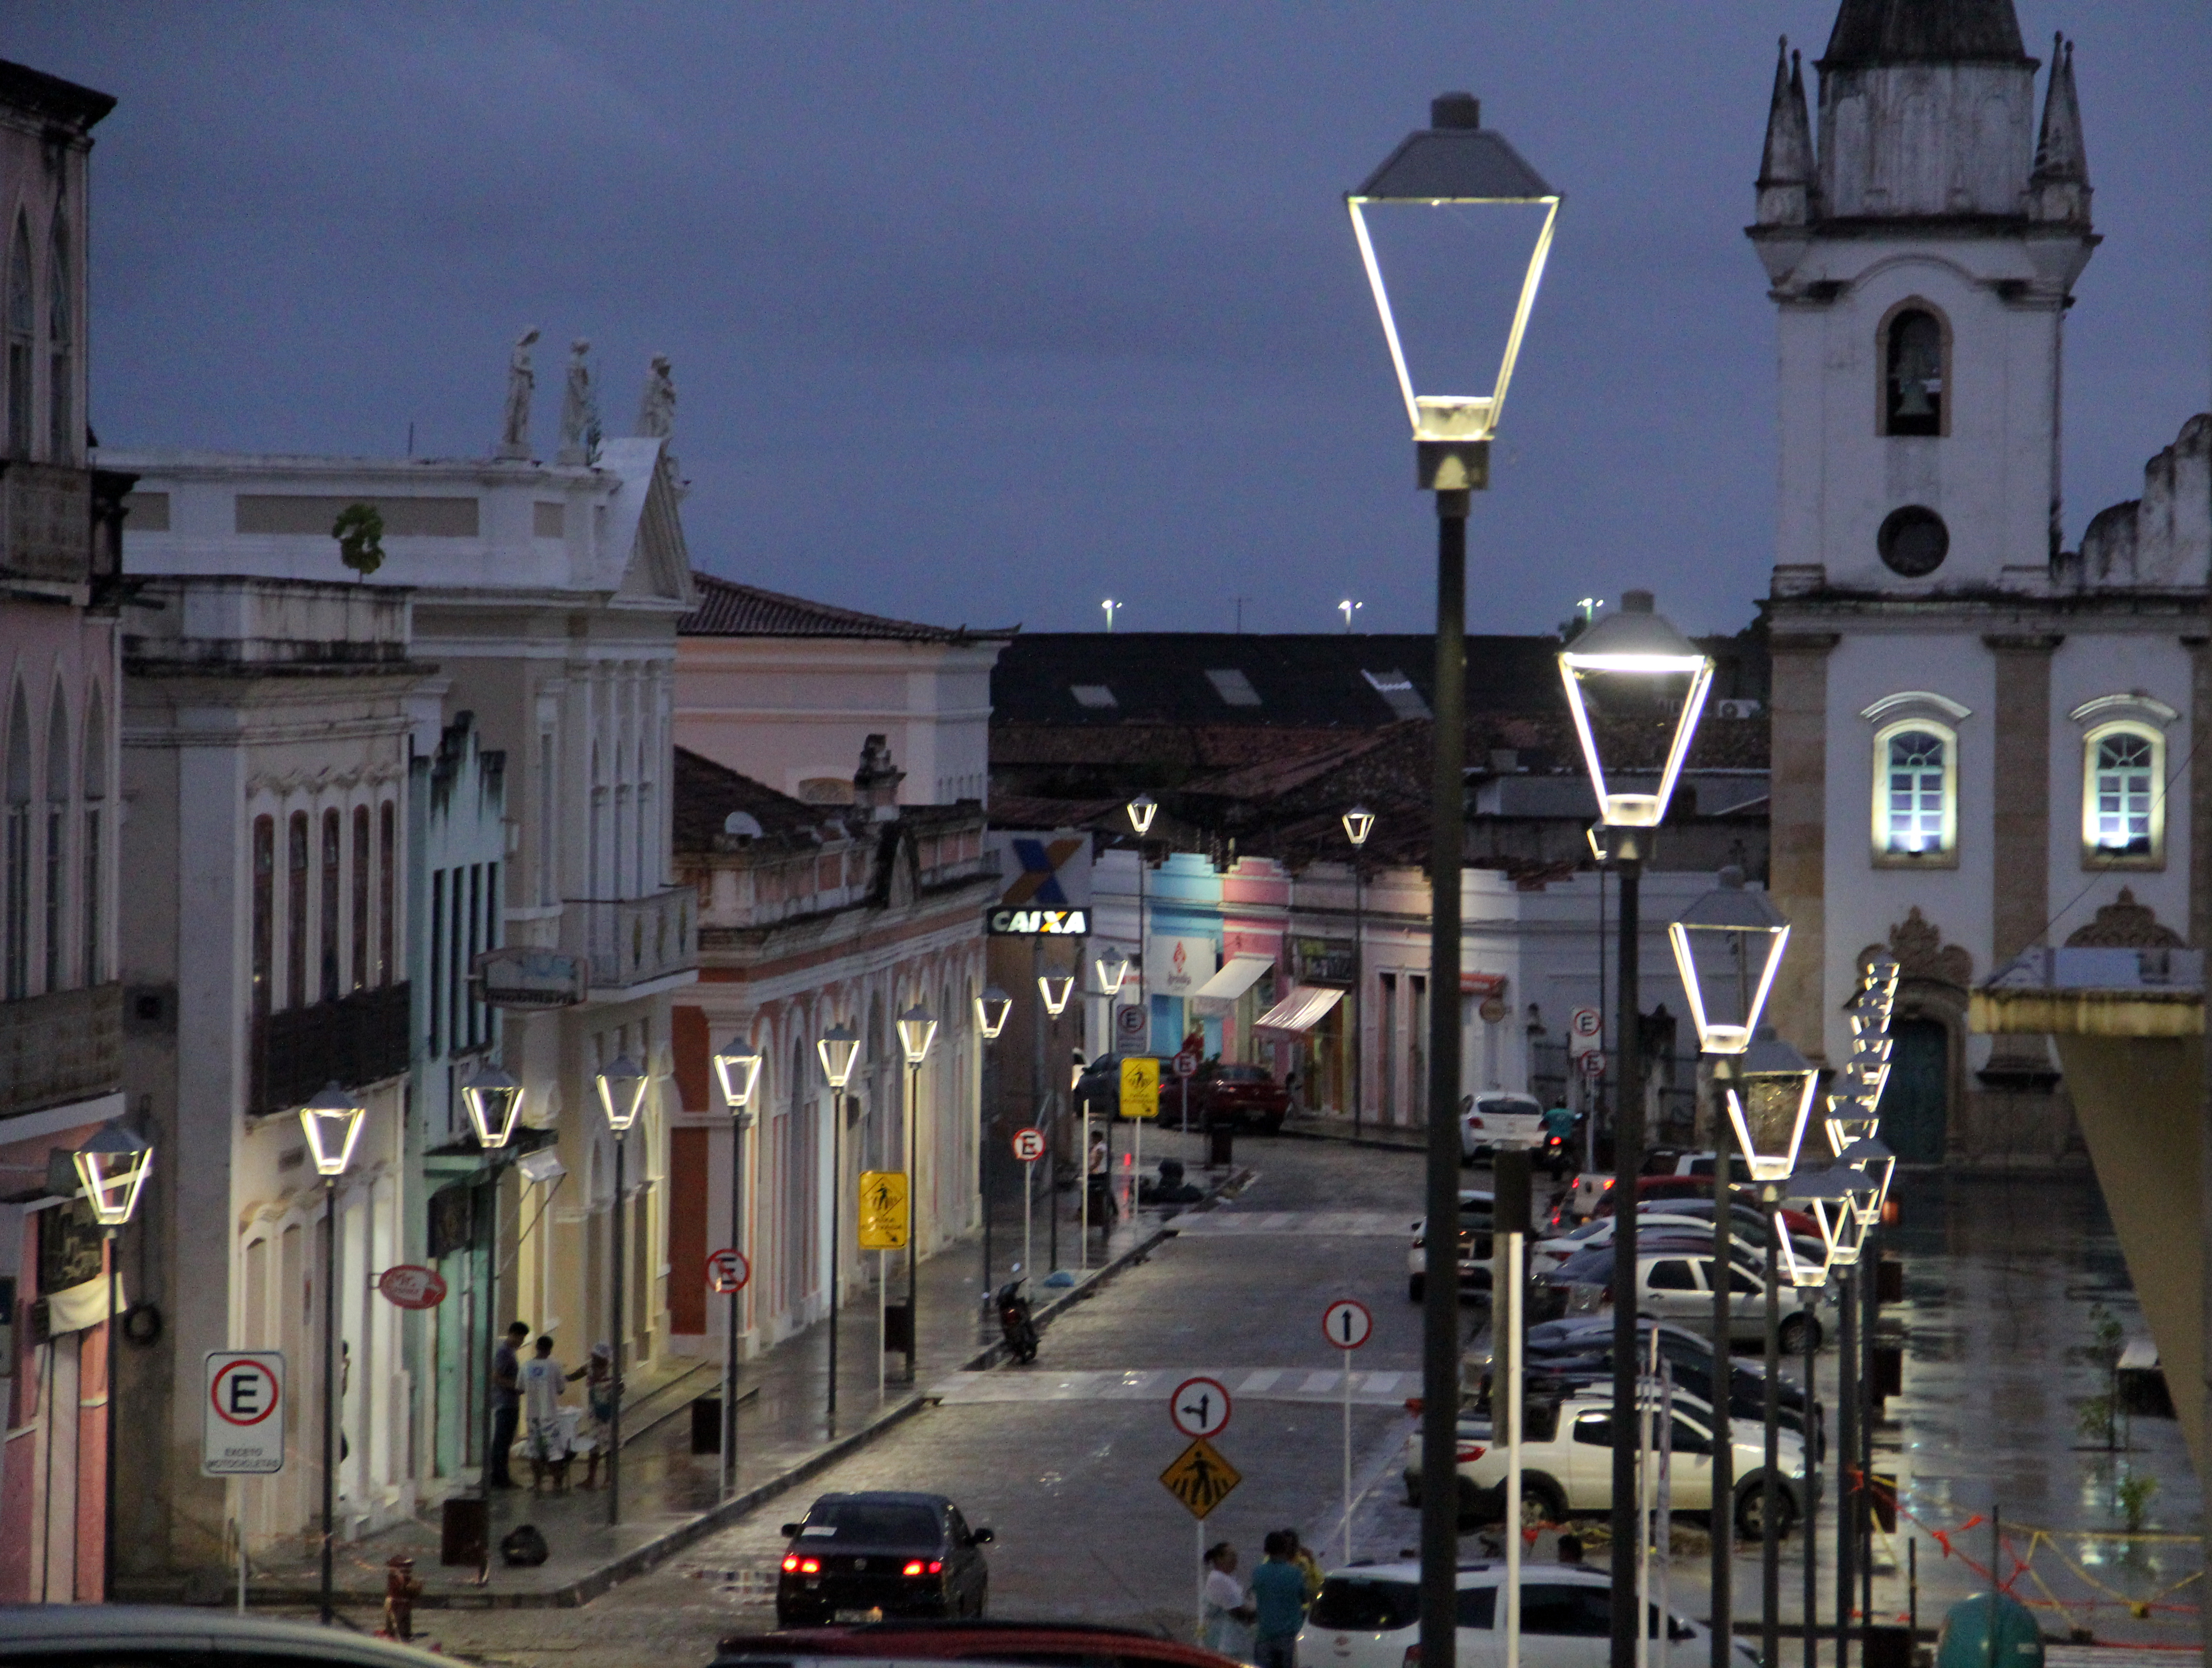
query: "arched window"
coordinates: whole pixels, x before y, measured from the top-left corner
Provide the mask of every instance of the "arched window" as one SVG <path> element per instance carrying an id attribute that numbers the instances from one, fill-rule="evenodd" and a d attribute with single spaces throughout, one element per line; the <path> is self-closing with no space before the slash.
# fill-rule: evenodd
<path id="1" fill-rule="evenodd" d="M 352 869 L 350 880 L 350 990 L 361 991 L 369 983 L 370 934 L 370 877 L 374 865 L 370 838 L 370 818 L 367 805 L 356 807 L 352 818 Z"/>
<path id="2" fill-rule="evenodd" d="M 1948 331 L 1940 316 L 1923 304 L 1905 303 L 1891 313 L 1882 324 L 1881 362 L 1883 367 L 1882 433 L 1893 436 L 1936 436 L 1948 433 Z"/>
<path id="3" fill-rule="evenodd" d="M 69 239 L 64 204 L 58 203 L 50 236 L 48 267 L 49 460 L 58 465 L 69 465 L 76 460 L 72 433 L 73 399 L 73 324 Z"/>
<path id="4" fill-rule="evenodd" d="M 80 867 L 84 983 L 88 987 L 106 980 L 104 886 L 104 815 L 107 766 L 102 691 L 95 685 L 89 699 L 86 717 L 82 777 L 84 804 Z"/>
<path id="5" fill-rule="evenodd" d="M 2156 730 L 2139 723 L 2115 723 L 2095 727 L 2086 734 L 2082 817 L 2085 866 L 2099 867 L 2158 867 L 2163 866 L 2165 740 Z"/>
<path id="6" fill-rule="evenodd" d="M 7 448 L 10 456 L 28 457 L 31 447 L 33 399 L 33 335 L 35 326 L 32 259 L 27 222 L 20 213 L 12 236 L 7 269 L 5 302 Z"/>
<path id="7" fill-rule="evenodd" d="M 264 814 L 254 819 L 252 836 L 251 917 L 251 1001 L 252 1035 L 250 1054 L 252 1107 L 258 1111 L 266 1107 L 266 1031 L 273 999 L 275 825 L 273 818 Z"/>
<path id="8" fill-rule="evenodd" d="M 4 931 L 0 931 L 0 959 L 4 959 L 4 986 L 7 1000 L 21 1000 L 29 995 L 31 855 L 32 747 L 28 709 L 21 686 L 14 693 L 8 729 L 6 773 Z"/>
<path id="9" fill-rule="evenodd" d="M 1956 737 L 1947 727 L 1917 717 L 1881 729 L 1875 738 L 1875 846 L 1877 862 L 1917 866 L 1954 858 L 1956 833 Z"/>
<path id="10" fill-rule="evenodd" d="M 335 1001 L 340 994 L 340 930 L 342 838 L 342 814 L 334 808 L 325 811 L 322 825 L 319 935 L 319 1001 Z"/>
<path id="11" fill-rule="evenodd" d="M 375 982 L 381 987 L 394 981 L 395 955 L 395 881 L 397 851 L 395 803 L 386 800 L 379 807 L 378 942 Z"/>
<path id="12" fill-rule="evenodd" d="M 52 699 L 46 761 L 46 806 L 44 836 L 43 989 L 51 992 L 64 988 L 68 966 L 65 904 L 67 897 L 67 837 L 70 809 L 71 754 L 64 701 L 58 686 Z"/>
<path id="13" fill-rule="evenodd" d="M 295 811 L 289 819 L 287 845 L 286 951 L 287 1007 L 298 1007 L 307 1004 L 307 950 L 308 883 L 310 837 L 308 815 L 305 811 Z"/>

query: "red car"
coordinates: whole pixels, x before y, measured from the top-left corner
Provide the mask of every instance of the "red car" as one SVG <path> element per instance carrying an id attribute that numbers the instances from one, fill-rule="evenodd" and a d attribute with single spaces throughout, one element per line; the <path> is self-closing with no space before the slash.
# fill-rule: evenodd
<path id="1" fill-rule="evenodd" d="M 938 1622 L 891 1622 L 789 1629 L 759 1635 L 734 1635 L 720 1640 L 714 1668 L 750 1668 L 761 1658 L 860 1657 L 876 1659 L 938 1659 L 1039 1665 L 1042 1668 L 1090 1668 L 1104 1664 L 1121 1668 L 1237 1668 L 1231 1660 L 1199 1647 L 1136 1630 L 1091 1623 L 968 1619 Z"/>
<path id="2" fill-rule="evenodd" d="M 1196 1078 L 1194 1111 L 1200 1121 L 1207 1125 L 1227 1124 L 1255 1129 L 1271 1135 L 1279 1133 L 1290 1109 L 1290 1092 L 1261 1065 L 1214 1062 L 1201 1065 Z"/>

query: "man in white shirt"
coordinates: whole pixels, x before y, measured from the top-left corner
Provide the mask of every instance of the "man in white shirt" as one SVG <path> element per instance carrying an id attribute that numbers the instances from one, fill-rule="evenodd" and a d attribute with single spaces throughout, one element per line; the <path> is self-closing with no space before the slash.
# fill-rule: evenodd
<path id="1" fill-rule="evenodd" d="M 561 1413 L 560 1398 L 567 1377 L 552 1355 L 553 1340 L 550 1334 L 537 1338 L 534 1356 L 521 1366 L 518 1375 L 523 1399 L 526 1435 L 526 1446 L 532 1464 L 532 1493 L 540 1492 L 550 1470 L 558 1489 L 565 1490 L 569 1451 Z"/>

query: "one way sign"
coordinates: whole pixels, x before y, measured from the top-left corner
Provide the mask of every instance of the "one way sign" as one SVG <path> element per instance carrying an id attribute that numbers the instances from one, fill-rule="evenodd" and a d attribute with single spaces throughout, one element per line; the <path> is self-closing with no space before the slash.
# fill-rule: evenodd
<path id="1" fill-rule="evenodd" d="M 203 1474 L 208 1476 L 264 1475 L 279 1472 L 283 1466 L 285 1417 L 284 1358 L 279 1352 L 209 1352 L 205 1358 Z"/>

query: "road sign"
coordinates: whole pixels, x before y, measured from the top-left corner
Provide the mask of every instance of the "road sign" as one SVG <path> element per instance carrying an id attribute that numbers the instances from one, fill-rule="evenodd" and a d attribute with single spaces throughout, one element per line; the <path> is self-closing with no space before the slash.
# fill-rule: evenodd
<path id="1" fill-rule="evenodd" d="M 1025 1163 L 1030 1163 L 1042 1158 L 1047 1149 L 1047 1139 L 1042 1131 L 1034 1127 L 1024 1127 L 1015 1133 L 1012 1138 L 1012 1148 L 1017 1160 Z"/>
<path id="2" fill-rule="evenodd" d="M 1173 1065 L 1176 1074 L 1180 1078 L 1188 1078 L 1195 1074 L 1200 1062 L 1199 1056 L 1187 1049 L 1174 1056 Z"/>
<path id="3" fill-rule="evenodd" d="M 1204 1520 L 1243 1481 L 1239 1473 L 1202 1437 L 1195 1440 L 1161 1475 L 1161 1481 L 1197 1519 Z"/>
<path id="4" fill-rule="evenodd" d="M 1568 1047 L 1571 1054 L 1578 1055 L 1599 1049 L 1601 1044 L 1602 1018 L 1601 1009 L 1592 1007 L 1579 1007 L 1571 1011 L 1568 1026 Z"/>
<path id="5" fill-rule="evenodd" d="M 908 1239 L 908 1178 L 904 1172 L 863 1172 L 860 1178 L 860 1247 L 864 1250 L 892 1250 L 904 1248 Z"/>
<path id="6" fill-rule="evenodd" d="M 1179 1432 L 1197 1440 L 1218 1435 L 1229 1423 L 1233 1405 L 1227 1390 L 1217 1380 L 1205 1377 L 1194 1377 L 1179 1385 L 1170 1399 L 1170 1416 Z"/>
<path id="7" fill-rule="evenodd" d="M 1324 1312 L 1322 1328 L 1328 1342 L 1341 1350 L 1351 1350 L 1362 1347 L 1371 1335 L 1373 1322 L 1371 1312 L 1360 1302 L 1352 1300 L 1340 1300 L 1328 1306 Z"/>
<path id="8" fill-rule="evenodd" d="M 705 1262 L 708 1286 L 716 1294 L 730 1294 L 740 1291 L 749 1283 L 750 1272 L 748 1258 L 733 1248 L 723 1248 L 712 1252 Z"/>
<path id="9" fill-rule="evenodd" d="M 1115 1023 L 1116 1038 L 1119 1042 L 1128 1044 L 1140 1044 L 1148 1032 L 1150 1022 L 1148 1005 L 1132 1003 L 1116 1007 Z M 1129 989 L 1125 983 L 1125 992 Z"/>
<path id="10" fill-rule="evenodd" d="M 380 1293 L 396 1306 L 407 1310 L 426 1310 L 437 1306 L 447 1295 L 447 1281 L 434 1269 L 418 1265 L 398 1265 L 385 1269 L 376 1281 Z"/>
<path id="11" fill-rule="evenodd" d="M 1158 1115 L 1159 1087 L 1159 1061 L 1146 1056 L 1124 1059 L 1121 1065 L 1120 1109 L 1124 1118 L 1156 1120 Z"/>
<path id="12" fill-rule="evenodd" d="M 1587 1078 L 1598 1078 L 1603 1075 L 1605 1066 L 1605 1056 L 1601 1051 L 1593 1049 L 1575 1057 L 1579 1074 Z"/>
<path id="13" fill-rule="evenodd" d="M 266 1475 L 281 1471 L 285 1458 L 284 1358 L 280 1352 L 215 1352 L 205 1354 L 203 1472 L 204 1476 Z"/>

